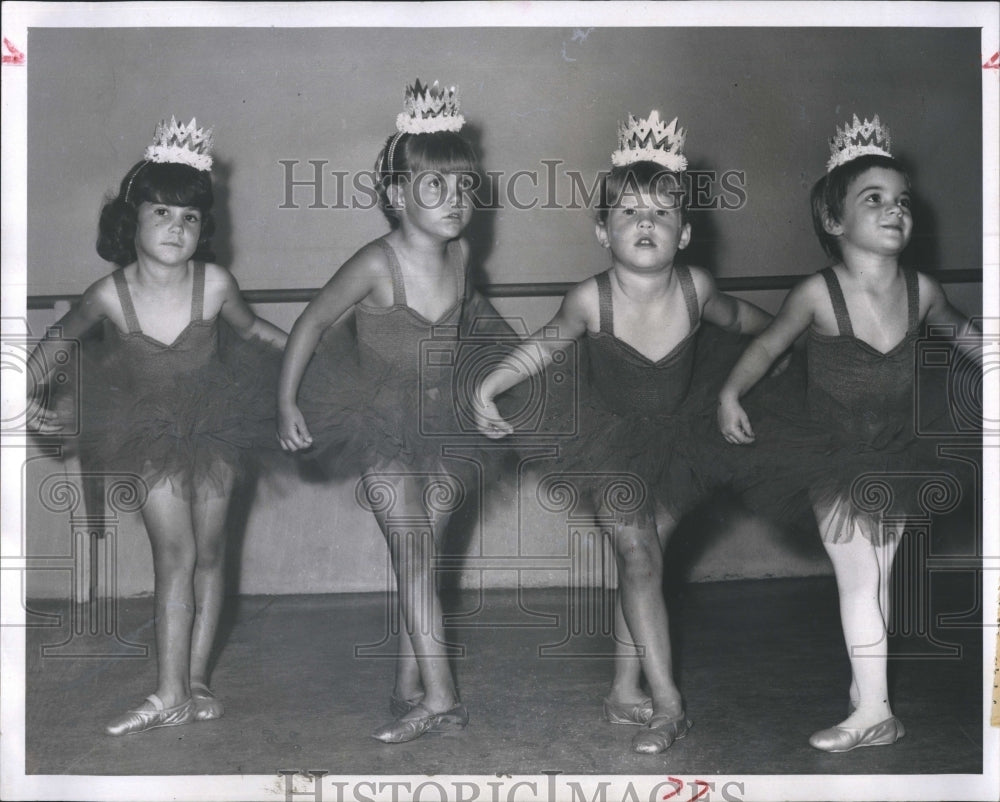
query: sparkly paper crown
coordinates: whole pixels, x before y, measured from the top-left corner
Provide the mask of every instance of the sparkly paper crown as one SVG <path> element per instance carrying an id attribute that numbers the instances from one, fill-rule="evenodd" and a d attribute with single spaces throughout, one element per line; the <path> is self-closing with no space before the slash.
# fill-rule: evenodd
<path id="1" fill-rule="evenodd" d="M 161 121 L 156 127 L 152 144 L 146 148 L 144 159 L 157 163 L 176 163 L 185 164 L 201 171 L 211 170 L 212 162 L 211 151 L 213 144 L 213 129 L 197 128 L 194 117 L 188 125 L 179 124 L 172 115 L 169 125 L 166 121 Z"/>
<path id="2" fill-rule="evenodd" d="M 667 124 L 660 120 L 658 110 L 652 110 L 647 119 L 637 118 L 630 114 L 627 120 L 619 124 L 618 133 L 618 148 L 612 155 L 612 165 L 617 166 L 624 166 L 641 161 L 652 161 L 670 170 L 678 172 L 684 171 L 687 166 L 687 159 L 681 153 L 686 137 L 686 130 L 677 128 L 677 117 Z"/>
<path id="3" fill-rule="evenodd" d="M 458 132 L 464 124 L 465 118 L 459 113 L 460 107 L 456 87 L 442 88 L 436 80 L 432 86 L 422 85 L 418 78 L 413 85 L 406 88 L 404 100 L 404 110 L 396 118 L 397 132 L 413 134 L 447 131 Z"/>
<path id="4" fill-rule="evenodd" d="M 830 141 L 830 149 L 831 155 L 827 163 L 827 172 L 863 155 L 880 155 L 890 157 L 891 138 L 889 128 L 882 125 L 877 114 L 870 122 L 867 118 L 862 123 L 854 113 L 852 123 L 836 129 L 836 134 Z"/>

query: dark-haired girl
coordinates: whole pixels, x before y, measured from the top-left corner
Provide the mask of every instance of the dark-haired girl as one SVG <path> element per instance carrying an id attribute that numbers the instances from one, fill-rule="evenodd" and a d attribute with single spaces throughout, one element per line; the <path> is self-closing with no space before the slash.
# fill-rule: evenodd
<path id="1" fill-rule="evenodd" d="M 813 733 L 810 744 L 831 753 L 894 744 L 905 732 L 890 706 L 887 678 L 888 583 L 902 527 L 863 507 L 851 487 L 864 477 L 916 469 L 925 455 L 914 425 L 915 346 L 922 323 L 944 324 L 963 334 L 970 324 L 949 302 L 937 281 L 898 263 L 913 231 L 910 182 L 901 164 L 889 154 L 889 135 L 878 119 L 861 122 L 856 118 L 832 140 L 828 172 L 812 189 L 813 224 L 824 250 L 837 262 L 793 287 L 771 326 L 752 342 L 734 368 L 719 396 L 718 426 L 729 443 L 747 444 L 757 440 L 784 467 L 758 472 L 767 484 L 763 495 L 793 486 L 807 489 L 823 545 L 832 562 L 839 593 L 841 621 L 851 666 L 850 714 L 837 725 Z M 806 331 L 807 376 L 806 413 L 802 420 L 791 417 L 770 432 L 755 431 L 739 399 L 763 377 L 774 359 Z"/>
<path id="2" fill-rule="evenodd" d="M 137 476 L 145 499 L 141 510 L 154 561 L 158 683 L 146 702 L 109 722 L 105 731 L 116 736 L 221 717 L 223 707 L 208 688 L 210 660 L 223 600 L 226 513 L 230 496 L 249 448 L 260 443 L 274 415 L 273 381 L 286 334 L 250 311 L 230 271 L 209 261 L 212 229 L 211 132 L 171 122 L 160 124 L 145 159 L 130 168 L 117 196 L 103 207 L 97 248 L 100 255 L 120 268 L 91 285 L 74 308 L 59 321 L 63 338 L 78 338 L 102 321 L 111 322 L 111 341 L 104 359 L 89 363 L 85 378 L 81 450 L 103 469 Z M 220 352 L 219 319 L 238 335 L 225 353 Z M 49 415 L 38 426 L 43 433 L 60 430 L 59 418 Z M 265 363 L 273 366 L 269 383 Z"/>

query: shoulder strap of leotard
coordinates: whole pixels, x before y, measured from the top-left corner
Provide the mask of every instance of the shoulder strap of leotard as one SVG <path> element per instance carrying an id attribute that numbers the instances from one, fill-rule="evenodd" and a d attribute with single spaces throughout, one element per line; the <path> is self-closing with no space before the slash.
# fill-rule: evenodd
<path id="1" fill-rule="evenodd" d="M 375 241 L 382 249 L 386 256 L 388 266 L 391 276 L 393 291 L 393 306 L 406 306 L 406 298 L 405 287 L 402 278 L 401 269 L 394 250 L 390 244 L 384 238 L 380 238 Z"/>
<path id="2" fill-rule="evenodd" d="M 599 309 L 599 332 L 613 335 L 614 330 L 613 315 L 612 296 L 609 272 L 604 272 L 599 274 L 595 277 L 598 291 Z"/>
<path id="3" fill-rule="evenodd" d="M 915 332 L 919 327 L 920 316 L 919 305 L 919 278 L 917 272 L 908 268 L 904 268 L 903 272 L 906 285 L 908 313 L 908 320 L 907 329 L 908 333 Z"/>
<path id="4" fill-rule="evenodd" d="M 124 268 L 119 268 L 112 273 L 115 286 L 125 319 L 128 333 L 141 333 L 141 329 L 124 272 Z"/>
<path id="5" fill-rule="evenodd" d="M 613 335 L 613 313 L 612 296 L 609 271 L 595 276 L 599 297 L 599 331 Z M 698 325 L 700 320 L 700 311 L 697 294 L 692 275 L 686 265 L 677 265 L 675 268 L 685 301 L 689 316 L 690 325 L 693 331 Z"/>
<path id="6" fill-rule="evenodd" d="M 830 297 L 837 321 L 839 335 L 853 337 L 854 333 L 848 312 L 845 299 L 838 279 L 833 268 L 829 267 L 820 271 L 826 282 Z"/>
<path id="7" fill-rule="evenodd" d="M 191 316 L 191 321 L 201 321 L 203 318 L 204 300 L 205 280 L 205 265 L 201 262 L 194 262 L 193 265 L 194 270 L 192 291 Z"/>
<path id="8" fill-rule="evenodd" d="M 678 277 L 684 297 L 689 315 L 691 329 L 694 330 L 698 325 L 700 321 L 700 309 L 694 281 L 689 269 L 686 265 L 681 264 L 673 266 Z"/>

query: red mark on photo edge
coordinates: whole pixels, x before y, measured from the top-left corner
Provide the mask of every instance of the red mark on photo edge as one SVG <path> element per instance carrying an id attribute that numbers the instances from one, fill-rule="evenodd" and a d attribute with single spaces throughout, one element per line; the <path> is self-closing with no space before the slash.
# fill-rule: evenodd
<path id="1" fill-rule="evenodd" d="M 983 69 L 991 69 L 1000 70 L 1000 52 L 995 52 L 983 65 Z"/>
<path id="2" fill-rule="evenodd" d="M 696 785 L 702 786 L 698 793 L 692 798 L 691 802 L 694 802 L 699 799 L 707 793 L 709 789 L 709 784 L 705 781 L 699 780 L 695 780 Z"/>
<path id="3" fill-rule="evenodd" d="M 5 36 L 3 42 L 2 65 L 24 66 L 26 62 L 26 55 L 10 42 Z"/>
<path id="4" fill-rule="evenodd" d="M 676 796 L 683 790 L 685 783 L 680 778 L 672 777 L 667 778 L 668 782 L 674 785 L 675 789 L 662 797 L 662 800 L 667 800 Z M 692 785 L 700 788 L 697 793 L 688 800 L 688 802 L 695 802 L 700 799 L 710 790 L 710 786 L 708 782 L 701 780 L 694 780 Z"/>

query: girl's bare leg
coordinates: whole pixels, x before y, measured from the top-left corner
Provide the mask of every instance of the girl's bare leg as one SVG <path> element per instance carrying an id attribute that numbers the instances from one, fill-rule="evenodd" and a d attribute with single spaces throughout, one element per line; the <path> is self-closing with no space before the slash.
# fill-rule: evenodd
<path id="1" fill-rule="evenodd" d="M 167 708 L 178 705 L 190 697 L 189 676 L 191 638 L 194 610 L 193 576 L 196 552 L 190 501 L 174 495 L 167 480 L 150 489 L 142 514 L 152 549 L 155 579 L 155 626 L 157 649 L 158 682 L 156 694 Z"/>
<path id="2" fill-rule="evenodd" d="M 375 510 L 375 516 L 386 539 L 396 576 L 401 616 L 414 654 L 424 692 L 422 704 L 426 711 L 412 711 L 415 717 L 427 712 L 443 712 L 456 707 L 458 700 L 446 650 L 443 628 L 443 613 L 437 589 L 434 569 L 438 541 L 447 521 L 447 516 L 429 514 L 422 502 L 424 486 L 419 477 L 395 476 L 391 477 L 370 473 L 364 479 L 370 498 L 378 495 L 374 485 L 389 482 L 393 487 L 397 498 L 402 499 L 406 525 L 395 526 L 382 511 Z"/>
<path id="3" fill-rule="evenodd" d="M 416 659 L 409 634 L 405 627 L 400 630 L 398 640 L 398 653 L 393 694 L 397 699 L 409 702 L 420 700 L 423 696 L 424 690 L 421 682 L 419 666 Z"/>
<path id="4" fill-rule="evenodd" d="M 621 600 L 621 587 L 615 595 L 615 619 L 614 623 L 615 647 L 614 675 L 608 698 L 611 702 L 625 706 L 633 705 L 649 698 L 641 686 L 642 667 L 641 662 L 641 653 L 634 643 L 623 612 Z"/>
<path id="5" fill-rule="evenodd" d="M 666 535 L 673 529 L 672 522 L 664 521 L 662 527 L 657 527 L 652 510 L 637 516 L 633 520 L 616 522 L 613 537 L 619 576 L 619 596 L 629 639 L 634 643 L 633 651 L 622 648 L 622 664 L 627 676 L 634 671 L 634 656 L 636 648 L 640 654 L 639 660 L 652 694 L 654 716 L 676 717 L 682 713 L 682 698 L 674 681 L 668 616 L 662 589 L 663 549 L 659 531 Z"/>
<path id="6" fill-rule="evenodd" d="M 220 495 L 192 499 L 192 517 L 196 551 L 196 558 L 193 581 L 195 612 L 191 639 L 190 682 L 207 686 L 209 676 L 209 665 L 224 601 L 226 537 L 225 525 L 233 482 L 233 476 L 231 472 L 224 479 Z"/>
<path id="7" fill-rule="evenodd" d="M 649 698 L 641 687 L 642 664 L 640 651 L 633 640 L 622 609 L 621 582 L 615 600 L 615 661 L 614 676 L 608 699 L 612 702 L 628 707 Z M 676 525 L 676 521 L 658 504 L 656 515 L 656 530 L 661 553 L 665 551 L 667 541 Z"/>

